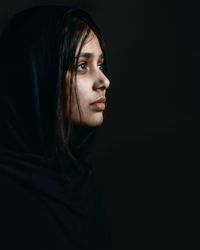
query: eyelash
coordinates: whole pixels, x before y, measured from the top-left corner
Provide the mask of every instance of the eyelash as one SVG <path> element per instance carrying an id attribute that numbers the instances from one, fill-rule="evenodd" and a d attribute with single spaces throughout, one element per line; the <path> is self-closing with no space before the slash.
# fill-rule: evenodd
<path id="1" fill-rule="evenodd" d="M 77 71 L 80 72 L 84 72 L 85 71 L 87 66 L 87 62 L 81 62 L 83 63 L 79 63 L 77 66 Z M 98 65 L 99 67 L 100 65 L 100 70 L 103 71 L 104 67 L 103 68 L 104 64 L 103 63 Z M 84 66 L 84 68 L 81 67 Z"/>

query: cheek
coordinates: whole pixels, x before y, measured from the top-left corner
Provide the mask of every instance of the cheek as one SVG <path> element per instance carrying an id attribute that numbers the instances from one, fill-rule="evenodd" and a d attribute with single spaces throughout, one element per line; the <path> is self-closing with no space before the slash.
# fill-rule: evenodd
<path id="1" fill-rule="evenodd" d="M 89 104 L 91 97 L 91 93 L 92 95 L 91 91 L 90 86 L 87 81 L 81 80 L 83 81 L 77 81 L 76 90 L 77 93 L 77 97 L 79 101 L 80 106 L 84 106 Z"/>
<path id="2" fill-rule="evenodd" d="M 83 89 L 84 88 L 75 88 L 77 89 L 73 89 L 72 95 L 71 106 L 72 112 L 72 116 L 77 118 L 78 117 L 80 116 L 80 111 L 83 116 L 87 109 L 87 105 L 88 103 L 86 93 Z"/>

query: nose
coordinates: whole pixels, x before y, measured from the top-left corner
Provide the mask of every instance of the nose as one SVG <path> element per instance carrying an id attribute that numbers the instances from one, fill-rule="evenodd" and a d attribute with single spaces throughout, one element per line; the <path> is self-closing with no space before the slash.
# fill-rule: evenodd
<path id="1" fill-rule="evenodd" d="M 95 84 L 94 85 L 95 89 L 103 89 L 103 90 L 107 89 L 110 85 L 110 81 L 101 70 L 98 75 L 97 73 Z"/>

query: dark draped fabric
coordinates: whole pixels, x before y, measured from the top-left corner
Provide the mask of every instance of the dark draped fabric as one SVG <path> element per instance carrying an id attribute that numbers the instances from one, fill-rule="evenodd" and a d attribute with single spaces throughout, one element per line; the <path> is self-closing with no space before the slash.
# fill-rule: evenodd
<path id="1" fill-rule="evenodd" d="M 95 177 L 90 161 L 96 133 L 96 129 L 76 127 L 75 132 L 76 136 L 73 142 L 73 146 L 77 151 L 77 155 L 81 157 L 85 163 L 79 168 L 75 167 L 70 159 L 59 161 L 53 157 L 55 120 L 56 116 L 56 105 L 58 92 L 59 64 L 59 49 L 62 30 L 65 25 L 66 16 L 78 10 L 77 8 L 65 6 L 41 6 L 25 10 L 15 15 L 4 30 L 0 39 L 0 233 L 0 249 L 53 249 L 57 250 L 66 249 L 110 249 L 110 231 L 107 226 L 102 205 L 101 196 L 96 186 Z M 61 164 L 63 171 L 59 171 Z"/>

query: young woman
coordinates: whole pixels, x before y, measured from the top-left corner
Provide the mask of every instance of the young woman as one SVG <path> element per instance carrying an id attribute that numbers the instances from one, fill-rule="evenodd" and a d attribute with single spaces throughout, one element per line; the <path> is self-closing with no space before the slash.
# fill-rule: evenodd
<path id="1" fill-rule="evenodd" d="M 110 232 L 104 219 L 100 198 L 95 185 L 95 180 L 91 164 L 91 158 L 97 128 L 102 124 L 104 116 L 107 92 L 110 83 L 106 75 L 106 57 L 104 43 L 99 29 L 88 13 L 76 7 L 58 6 L 40 6 L 27 9 L 15 15 L 10 21 L 2 33 L 0 40 L 0 195 L 1 199 L 0 212 L 1 249 L 11 249 L 15 247 L 21 249 L 58 249 L 110 249 Z"/>

